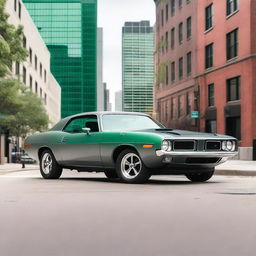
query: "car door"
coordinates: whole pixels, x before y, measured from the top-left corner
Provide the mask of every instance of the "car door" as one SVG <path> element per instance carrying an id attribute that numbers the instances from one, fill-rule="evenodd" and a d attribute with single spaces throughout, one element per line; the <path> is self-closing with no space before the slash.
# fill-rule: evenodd
<path id="1" fill-rule="evenodd" d="M 63 130 L 63 135 L 61 139 L 61 153 L 62 161 L 63 165 L 69 166 L 92 167 L 98 167 L 102 166 L 102 163 L 100 155 L 100 141 L 101 133 L 99 133 L 97 115 L 87 115 L 74 118 L 69 122 Z M 85 132 L 82 128 L 90 128 L 90 132 Z"/>

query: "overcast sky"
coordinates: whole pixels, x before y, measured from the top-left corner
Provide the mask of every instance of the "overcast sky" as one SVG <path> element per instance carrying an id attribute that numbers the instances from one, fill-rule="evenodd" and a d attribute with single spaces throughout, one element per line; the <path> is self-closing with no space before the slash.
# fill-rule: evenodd
<path id="1" fill-rule="evenodd" d="M 122 86 L 121 46 L 121 35 L 122 27 L 125 21 L 133 21 L 150 20 L 152 27 L 155 22 L 155 5 L 153 0 L 98 0 L 98 26 L 103 28 L 103 45 L 104 49 L 103 56 L 103 80 L 107 83 L 107 87 L 111 90 L 111 102 L 114 103 L 114 94 L 116 90 L 121 90 Z"/>

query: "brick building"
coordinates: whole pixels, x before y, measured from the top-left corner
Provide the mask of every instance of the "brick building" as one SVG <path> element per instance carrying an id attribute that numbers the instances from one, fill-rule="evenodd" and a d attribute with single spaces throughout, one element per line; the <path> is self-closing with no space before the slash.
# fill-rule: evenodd
<path id="1" fill-rule="evenodd" d="M 175 0 L 156 1 L 156 14 L 157 18 L 156 27 L 156 52 L 155 59 L 157 72 L 166 77 L 164 81 L 158 79 L 155 91 L 156 105 L 159 120 L 168 126 L 179 128 L 189 128 L 193 130 L 197 128 L 201 131 L 214 132 L 232 135 L 239 139 L 239 145 L 240 159 L 252 159 L 252 151 L 253 141 L 256 137 L 256 103 L 256 83 L 255 79 L 256 55 L 255 31 L 256 21 L 256 0 L 245 1 L 231 0 L 203 0 L 199 1 Z M 200 118 L 197 123 L 189 118 L 191 110 L 199 110 Z M 174 40 L 168 33 L 174 28 L 179 30 L 174 35 Z M 168 78 L 174 73 L 178 76 L 173 83 Z M 164 72 L 161 63 L 166 60 L 166 72 Z M 188 31 L 191 30 L 191 39 L 187 40 Z M 191 19 L 191 28 L 187 25 L 189 16 Z M 173 50 L 169 45 L 173 40 L 175 41 Z M 179 75 L 180 70 L 184 70 L 182 80 Z M 187 76 L 190 64 L 191 63 L 191 75 Z M 191 51 L 191 61 L 187 55 Z M 179 42 L 179 37 L 183 37 L 182 43 Z M 172 15 L 172 6 L 176 7 Z M 184 28 L 179 28 L 182 21 Z M 175 62 L 175 67 L 169 64 Z M 158 50 L 164 45 L 165 49 Z M 179 59 L 183 57 L 183 63 Z M 180 32 L 184 36 L 179 36 Z"/>

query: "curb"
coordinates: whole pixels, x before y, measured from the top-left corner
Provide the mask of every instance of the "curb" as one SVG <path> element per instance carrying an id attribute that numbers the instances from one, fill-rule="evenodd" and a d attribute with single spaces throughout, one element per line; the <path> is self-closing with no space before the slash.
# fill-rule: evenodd
<path id="1" fill-rule="evenodd" d="M 246 171 L 238 170 L 226 170 L 218 169 L 220 170 L 216 169 L 214 174 L 216 175 L 231 176 L 251 176 L 256 177 L 256 171 L 254 170 L 244 170 Z"/>

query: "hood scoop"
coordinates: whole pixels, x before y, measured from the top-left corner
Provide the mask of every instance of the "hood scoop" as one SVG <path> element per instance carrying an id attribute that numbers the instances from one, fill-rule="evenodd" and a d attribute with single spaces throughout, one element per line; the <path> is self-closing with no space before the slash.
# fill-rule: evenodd
<path id="1" fill-rule="evenodd" d="M 160 132 L 167 133 L 179 136 L 180 136 L 182 135 L 178 133 L 173 131 L 173 129 L 166 129 L 168 128 L 164 129 L 165 128 L 161 129 L 154 129 L 158 132 Z"/>

